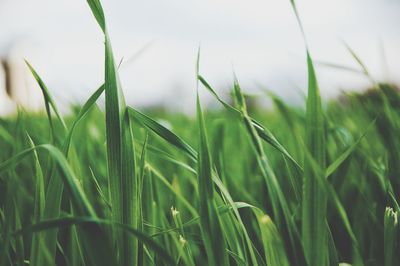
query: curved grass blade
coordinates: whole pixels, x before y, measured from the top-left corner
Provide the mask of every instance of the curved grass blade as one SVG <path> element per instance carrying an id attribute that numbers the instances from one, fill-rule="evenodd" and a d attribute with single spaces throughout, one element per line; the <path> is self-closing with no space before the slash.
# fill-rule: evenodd
<path id="1" fill-rule="evenodd" d="M 285 156 L 295 165 L 301 170 L 303 169 L 299 164 L 289 153 L 278 141 L 275 137 L 268 129 L 264 127 L 258 122 L 255 119 L 251 118 L 251 121 L 257 132 L 260 137 L 269 144 L 280 152 Z M 241 120 L 243 115 L 240 110 L 239 110 L 222 100 L 205 79 L 200 75 L 198 75 L 198 79 L 203 85 L 232 115 L 236 118 Z"/>
<path id="2" fill-rule="evenodd" d="M 46 105 L 46 109 L 48 113 L 48 115 L 50 115 L 50 111 L 48 107 L 48 105 L 50 105 L 64 128 L 66 131 L 67 127 L 66 124 L 59 111 L 47 87 L 43 81 L 32 66 L 31 66 L 29 62 L 25 60 L 25 62 L 39 85 L 42 91 L 45 101 Z M 51 117 L 48 118 L 51 120 Z"/>
<path id="3" fill-rule="evenodd" d="M 48 219 L 55 218 L 60 215 L 60 211 L 61 203 L 63 192 L 63 184 L 59 177 L 52 171 L 46 193 L 46 204 L 44 212 L 43 218 Z M 62 150 L 65 156 L 68 157 L 72 136 L 75 129 L 78 124 L 83 118 L 94 104 L 104 89 L 104 86 L 101 86 L 87 101 L 82 107 L 77 117 L 74 121 L 71 127 L 68 131 L 65 138 L 63 143 Z M 57 235 L 58 234 L 57 229 L 43 232 L 44 237 L 43 248 L 39 251 L 47 251 L 38 255 L 38 265 L 44 264 L 48 264 L 53 263 L 56 251 Z"/>
<path id="4" fill-rule="evenodd" d="M 291 246 L 295 251 L 297 247 L 296 244 L 299 238 L 297 227 L 293 221 L 290 212 L 289 206 L 280 184 L 274 172 L 266 155 L 260 138 L 251 119 L 248 115 L 245 100 L 238 82 L 235 77 L 234 90 L 235 100 L 243 116 L 242 120 L 255 153 L 256 159 L 267 188 L 272 207 L 274 220 L 278 223 L 278 227 L 281 231 L 286 226 Z M 301 248 L 299 254 L 293 254 L 297 261 L 303 261 L 301 250 Z"/>
<path id="5" fill-rule="evenodd" d="M 45 195 L 45 202 L 46 202 L 43 214 L 43 218 L 51 218 L 59 216 L 62 196 L 63 192 L 63 184 L 59 177 L 56 176 L 54 165 L 50 162 L 51 167 L 49 169 L 47 178 L 48 182 L 47 189 Z M 51 133 L 51 143 L 57 143 L 56 141 L 57 133 L 54 127 L 50 107 L 52 108 L 61 124 L 63 125 L 64 133 L 67 131 L 66 125 L 47 87 L 44 82 L 33 67 L 25 59 L 25 62 L 38 84 L 42 92 Z M 58 231 L 54 230 L 55 231 L 50 231 L 43 234 L 43 241 L 42 245 L 44 248 L 39 250 L 40 252 L 36 254 L 36 262 L 38 265 L 45 264 L 49 264 L 54 262 L 56 250 L 57 236 Z"/>
<path id="6" fill-rule="evenodd" d="M 255 253 L 258 251 L 254 247 L 249 235 L 237 208 L 228 190 L 218 175 L 218 171 L 212 171 L 212 179 L 220 191 L 222 199 L 228 203 L 232 208 L 234 215 L 236 218 L 241 229 L 246 242 L 252 265 L 258 265 L 258 261 Z M 197 58 L 196 67 L 196 75 L 197 77 L 196 84 L 197 94 L 198 92 L 199 81 L 200 61 L 200 49 L 199 49 Z M 212 87 L 208 86 L 213 94 L 221 101 L 222 101 L 211 88 Z M 230 109 L 229 107 L 226 108 Z M 234 107 L 231 108 L 235 109 Z"/>
<path id="7" fill-rule="evenodd" d="M 76 127 L 79 123 L 86 115 L 96 102 L 103 92 L 105 88 L 103 83 L 95 92 L 94 92 L 84 104 L 81 108 L 77 116 L 73 122 L 71 127 L 68 132 L 63 145 L 63 150 L 64 154 L 68 155 L 68 153 L 72 137 L 73 134 Z"/>
<path id="8" fill-rule="evenodd" d="M 128 110 L 132 117 L 146 127 L 171 144 L 183 151 L 193 159 L 197 157 L 196 151 L 188 144 L 178 136 L 168 129 L 154 120 L 131 107 L 127 107 Z"/>
<path id="9" fill-rule="evenodd" d="M 361 59 L 355 52 L 348 44 L 344 42 L 344 44 L 346 48 L 361 68 L 362 69 L 362 73 L 368 78 L 369 78 L 372 83 L 372 84 L 376 84 L 376 82 L 372 76 L 371 75 L 368 69 Z"/>

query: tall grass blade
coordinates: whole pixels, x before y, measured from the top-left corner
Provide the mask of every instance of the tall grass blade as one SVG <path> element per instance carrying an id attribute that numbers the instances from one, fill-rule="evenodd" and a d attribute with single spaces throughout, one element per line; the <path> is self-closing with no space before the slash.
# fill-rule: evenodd
<path id="1" fill-rule="evenodd" d="M 223 265 L 227 265 L 228 263 L 226 255 L 226 246 L 219 217 L 216 209 L 214 197 L 214 185 L 212 181 L 212 176 L 211 172 L 212 167 L 205 128 L 203 114 L 201 109 L 199 97 L 197 95 L 197 117 L 200 137 L 199 135 L 198 169 L 198 179 L 200 207 L 200 221 L 202 236 L 207 255 L 208 264 L 212 266 Z"/>
<path id="2" fill-rule="evenodd" d="M 88 3 L 96 19 L 104 34 L 105 40 L 105 80 L 106 110 L 106 127 L 108 170 L 108 174 L 110 201 L 112 208 L 113 219 L 118 222 L 137 228 L 139 223 L 138 188 L 137 176 L 135 170 L 135 158 L 132 132 L 123 94 L 120 83 L 109 37 L 107 30 L 104 14 L 100 1 L 94 0 L 88 0 Z M 138 256 L 138 247 L 137 240 L 128 235 L 123 235 L 119 234 L 115 236 L 120 257 L 120 263 L 123 265 L 131 264 L 136 265 Z"/>
<path id="3" fill-rule="evenodd" d="M 326 216 L 327 200 L 326 195 L 319 185 L 317 179 L 326 178 L 323 176 L 319 176 L 310 163 L 309 160 L 305 160 L 304 167 L 303 189 L 302 210 L 302 239 L 307 260 L 310 265 L 325 265 L 327 261 L 327 239 Z M 308 52 L 307 54 L 308 76 L 309 81 L 307 102 L 306 119 L 306 146 L 312 157 L 323 170 L 325 167 L 325 138 L 323 114 L 318 86 L 312 61 Z"/>
<path id="4" fill-rule="evenodd" d="M 326 223 L 327 201 L 326 195 L 318 184 L 318 180 L 326 177 L 318 175 L 309 160 L 305 160 L 304 165 L 303 191 L 302 206 L 302 241 L 306 259 L 309 265 L 326 265 L 329 260 L 327 251 L 328 249 L 328 243 Z M 306 109 L 306 134 L 305 138 L 306 154 L 309 152 L 311 156 L 322 169 L 325 169 L 326 159 L 325 133 L 323 112 L 321 104 L 321 100 L 313 63 L 309 51 L 306 37 L 304 29 L 294 0 L 290 1 L 303 37 L 307 52 L 308 84 L 308 89 Z"/>
<path id="5" fill-rule="evenodd" d="M 63 191 L 63 184 L 61 180 L 57 175 L 53 162 L 49 161 L 50 166 L 46 175 L 47 185 L 45 196 L 45 206 L 43 214 L 43 218 L 54 218 L 59 216 Z M 42 92 L 51 133 L 51 143 L 57 144 L 58 142 L 56 130 L 53 123 L 51 108 L 53 110 L 57 118 L 63 126 L 63 131 L 61 137 L 67 130 L 67 126 L 58 109 L 53 98 L 50 93 L 47 87 L 42 79 L 28 61 L 24 60 L 38 84 Z M 39 249 L 35 259 L 38 265 L 54 263 L 58 232 L 56 229 L 42 234 L 43 240 L 42 245 L 44 249 Z"/>
<path id="6" fill-rule="evenodd" d="M 256 158 L 260 170 L 268 191 L 268 196 L 270 200 L 274 219 L 278 225 L 280 232 L 282 232 L 286 227 L 288 233 L 290 245 L 295 249 L 299 237 L 297 227 L 294 223 L 290 213 L 290 208 L 282 189 L 266 155 L 260 138 L 251 119 L 248 115 L 244 95 L 242 94 L 240 86 L 236 78 L 235 77 L 234 88 L 234 92 L 236 103 L 242 115 L 242 122 L 244 125 L 251 142 Z M 302 255 L 302 249 L 296 251 L 300 254 L 294 254 L 295 259 L 298 263 L 303 260 Z"/>

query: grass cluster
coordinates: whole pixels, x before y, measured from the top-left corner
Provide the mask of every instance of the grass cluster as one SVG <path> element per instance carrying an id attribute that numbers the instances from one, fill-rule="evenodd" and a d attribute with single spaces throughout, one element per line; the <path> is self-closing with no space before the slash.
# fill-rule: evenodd
<path id="1" fill-rule="evenodd" d="M 354 265 L 396 265 L 399 260 L 400 138 L 400 93 L 392 86 L 373 82 L 373 89 L 363 94 L 353 94 L 322 106 L 311 56 L 307 50 L 309 80 L 306 110 L 291 107 L 274 95 L 269 94 L 275 105 L 274 112 L 250 107 L 238 81 L 233 79 L 232 98 L 227 101 L 219 97 L 200 72 L 198 59 L 197 70 L 198 89 L 208 90 L 222 106 L 222 110 L 203 112 L 198 97 L 196 118 L 179 114 L 153 113 L 150 117 L 125 104 L 102 8 L 98 0 L 88 0 L 89 5 L 104 35 L 105 41 L 105 83 L 70 117 L 62 117 L 44 82 L 32 66 L 28 65 L 41 88 L 45 99 L 47 117 L 20 111 L 16 119 L 0 120 L 0 265 L 271 265 L 337 265 L 346 263 Z M 96 100 L 105 93 L 105 112 L 96 106 Z M 356 55 L 352 53 L 368 77 L 368 71 Z"/>

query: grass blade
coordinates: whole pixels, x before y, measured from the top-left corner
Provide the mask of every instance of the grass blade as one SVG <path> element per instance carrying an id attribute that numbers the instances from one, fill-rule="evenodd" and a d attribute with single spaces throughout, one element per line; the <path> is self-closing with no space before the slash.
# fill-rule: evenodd
<path id="1" fill-rule="evenodd" d="M 138 185 L 135 164 L 135 158 L 132 132 L 123 94 L 119 79 L 109 36 L 107 30 L 103 10 L 99 0 L 87 0 L 88 3 L 96 19 L 104 34 L 105 40 L 105 80 L 106 110 L 106 127 L 108 170 L 108 174 L 110 201 L 112 208 L 113 219 L 118 222 L 138 228 L 139 222 L 138 189 Z M 130 236 L 118 234 L 114 238 L 117 242 L 118 251 L 120 255 L 122 265 L 137 264 L 138 253 L 138 247 L 137 240 Z"/>
<path id="2" fill-rule="evenodd" d="M 307 260 L 310 265 L 325 265 L 328 254 L 325 252 L 328 250 L 327 243 L 326 217 L 327 199 L 317 180 L 324 177 L 317 174 L 309 160 L 305 160 L 304 167 L 303 189 L 302 210 L 302 239 Z M 325 167 L 325 137 L 323 115 L 319 90 L 311 57 L 307 52 L 308 77 L 309 81 L 306 116 L 306 146 L 312 157 L 323 170 Z"/>
<path id="3" fill-rule="evenodd" d="M 45 188 L 43 175 L 41 167 L 39 161 L 38 155 L 36 150 L 33 150 L 34 159 L 35 163 L 34 165 L 36 176 L 35 200 L 34 211 L 34 221 L 35 223 L 39 222 L 42 218 L 44 213 L 45 205 Z M 40 256 L 39 253 L 44 252 L 48 252 L 47 246 L 42 243 L 42 234 L 33 234 L 32 241 L 30 259 L 30 263 L 33 265 L 39 265 Z M 28 134 L 28 137 L 31 148 L 34 148 L 35 146 L 32 140 Z"/>
<path id="4" fill-rule="evenodd" d="M 66 124 L 64 120 L 60 114 L 54 100 L 53 99 L 47 87 L 41 78 L 35 70 L 30 64 L 29 62 L 25 60 L 25 62 L 39 85 L 42 91 L 45 100 L 46 106 L 47 112 L 48 110 L 48 115 L 50 115 L 49 112 L 48 105 L 50 105 L 64 128 L 66 131 L 67 127 Z M 50 116 L 49 119 L 51 119 Z"/>
<path id="5" fill-rule="evenodd" d="M 208 264 L 212 266 L 221 265 L 228 265 L 226 254 L 225 240 L 223 236 L 220 220 L 216 208 L 214 198 L 214 186 L 211 173 L 211 161 L 206 134 L 205 131 L 204 121 L 199 98 L 197 95 L 197 115 L 199 131 L 200 135 L 199 140 L 198 167 L 198 180 L 200 207 L 200 220 L 201 230 L 208 260 Z"/>
<path id="6" fill-rule="evenodd" d="M 164 139 L 169 143 L 175 146 L 179 149 L 183 151 L 193 159 L 197 157 L 196 151 L 188 144 L 178 136 L 168 129 L 154 120 L 131 107 L 128 107 L 128 110 L 132 117 L 147 128 L 152 131 L 159 136 Z"/>

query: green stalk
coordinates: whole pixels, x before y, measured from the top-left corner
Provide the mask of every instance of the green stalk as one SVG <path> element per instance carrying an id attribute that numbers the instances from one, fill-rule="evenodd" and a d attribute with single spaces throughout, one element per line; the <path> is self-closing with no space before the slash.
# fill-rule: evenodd
<path id="1" fill-rule="evenodd" d="M 138 183 L 136 173 L 135 158 L 132 133 L 123 93 L 120 83 L 114 58 L 110 40 L 107 30 L 104 14 L 100 1 L 96 0 L 87 0 L 88 3 L 96 19 L 104 34 L 105 40 L 105 81 L 106 111 L 106 127 L 108 177 L 110 201 L 112 208 L 112 216 L 114 221 L 137 228 L 139 224 L 140 215 L 139 202 Z M 114 240 L 116 243 L 121 265 L 136 265 L 138 257 L 138 244 L 136 239 L 130 235 L 124 235 L 116 230 L 114 230 Z"/>

